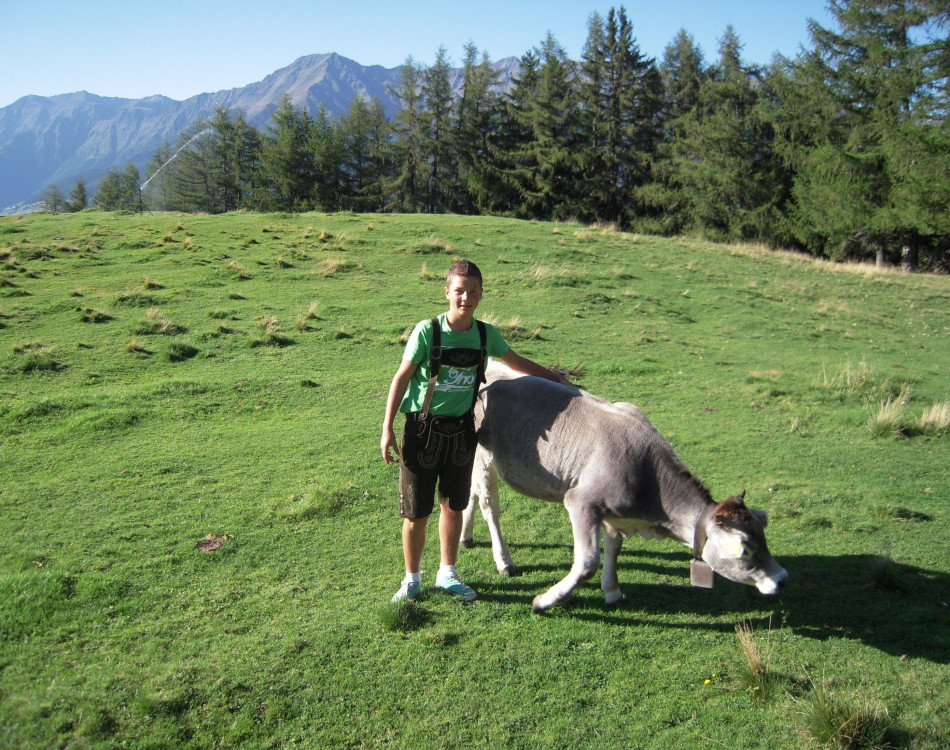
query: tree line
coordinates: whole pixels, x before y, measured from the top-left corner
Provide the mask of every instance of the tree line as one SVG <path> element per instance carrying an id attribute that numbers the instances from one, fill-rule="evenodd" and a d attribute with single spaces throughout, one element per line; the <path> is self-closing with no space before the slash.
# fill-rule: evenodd
<path id="1" fill-rule="evenodd" d="M 345 115 L 332 119 L 324 108 L 313 114 L 296 107 L 286 95 L 262 131 L 250 125 L 240 111 L 219 110 L 155 152 L 142 195 L 134 166 L 109 172 L 94 200 L 104 207 L 135 209 L 143 196 L 149 208 L 217 213 L 244 209 L 264 211 L 445 212 L 609 224 L 643 233 L 699 235 L 720 241 L 754 241 L 836 259 L 869 259 L 908 267 L 946 265 L 950 244 L 950 138 L 947 122 L 950 14 L 944 0 L 829 0 L 834 30 L 810 21 L 811 46 L 792 60 L 778 56 L 766 67 L 743 62 L 741 40 L 727 27 L 711 64 L 687 31 L 680 31 L 659 61 L 642 55 L 624 7 L 591 16 L 581 60 L 573 62 L 552 34 L 520 58 L 520 73 L 504 92 L 489 59 L 472 44 L 465 49 L 460 96 L 453 94 L 450 63 L 443 47 L 430 67 L 406 60 L 394 91 L 401 108 L 390 120 L 378 100 L 354 99 Z"/>

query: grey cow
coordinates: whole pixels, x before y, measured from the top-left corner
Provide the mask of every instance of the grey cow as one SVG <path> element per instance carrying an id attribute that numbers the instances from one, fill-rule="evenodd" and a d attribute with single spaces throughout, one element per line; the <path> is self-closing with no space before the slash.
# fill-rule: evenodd
<path id="1" fill-rule="evenodd" d="M 755 585 L 762 594 L 773 595 L 788 581 L 788 572 L 769 554 L 763 530 L 768 520 L 764 512 L 747 509 L 741 494 L 717 505 L 703 485 L 691 475 L 668 443 L 635 405 L 609 402 L 576 388 L 529 376 L 521 376 L 495 360 L 490 361 L 475 413 L 480 438 L 473 471 L 471 497 L 462 531 L 462 544 L 470 547 L 475 506 L 479 505 L 489 526 L 495 563 L 500 572 L 511 575 L 515 570 L 498 523 L 498 475 L 516 491 L 535 498 L 563 502 L 570 516 L 574 540 L 574 563 L 567 577 L 533 599 L 533 611 L 540 612 L 566 600 L 577 585 L 596 574 L 600 558 L 600 528 L 605 530 L 602 587 L 607 605 L 619 605 L 623 598 L 617 580 L 616 565 L 623 538 L 637 532 L 648 538 L 672 538 L 694 548 L 694 564 L 738 582 Z"/>

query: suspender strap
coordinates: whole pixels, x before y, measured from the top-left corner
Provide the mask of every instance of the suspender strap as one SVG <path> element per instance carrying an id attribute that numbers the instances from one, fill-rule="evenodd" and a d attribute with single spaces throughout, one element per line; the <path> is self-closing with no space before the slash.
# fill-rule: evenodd
<path id="1" fill-rule="evenodd" d="M 486 378 L 485 372 L 487 360 L 487 336 L 485 324 L 481 320 L 476 320 L 480 339 L 480 359 L 478 367 L 476 381 L 473 388 L 473 397 L 471 410 L 474 410 L 481 384 L 485 382 Z"/>
<path id="2" fill-rule="evenodd" d="M 438 318 L 434 317 L 430 320 L 433 330 L 433 334 L 432 347 L 430 355 L 430 376 L 427 390 L 421 414 L 422 419 L 425 420 L 428 416 L 435 390 L 436 383 L 438 378 L 442 354 L 441 337 L 441 328 Z"/>

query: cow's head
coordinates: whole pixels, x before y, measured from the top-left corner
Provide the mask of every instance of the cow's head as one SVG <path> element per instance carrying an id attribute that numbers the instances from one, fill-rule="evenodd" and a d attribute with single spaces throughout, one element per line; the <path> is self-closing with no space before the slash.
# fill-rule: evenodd
<path id="1" fill-rule="evenodd" d="M 755 585 L 762 594 L 775 595 L 786 583 L 789 577 L 787 572 L 769 553 L 763 529 L 767 524 L 767 515 L 764 511 L 752 510 L 746 507 L 743 494 L 730 498 L 701 516 L 696 537 L 706 536 L 703 544 L 695 552 L 717 573 L 735 582 Z"/>

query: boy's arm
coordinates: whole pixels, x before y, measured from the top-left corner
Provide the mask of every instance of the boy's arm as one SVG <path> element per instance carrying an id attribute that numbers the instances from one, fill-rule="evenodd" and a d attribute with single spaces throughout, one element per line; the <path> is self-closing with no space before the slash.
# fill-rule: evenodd
<path id="1" fill-rule="evenodd" d="M 382 455 L 386 463 L 394 463 L 399 453 L 398 445 L 393 428 L 393 422 L 400 403 L 405 393 L 409 383 L 419 364 L 403 359 L 394 377 L 388 394 L 380 444 Z"/>
<path id="2" fill-rule="evenodd" d="M 563 384 L 572 385 L 562 374 L 549 369 L 517 354 L 513 349 L 509 349 L 507 353 L 500 357 L 501 361 L 513 369 L 524 374 L 542 377 Z"/>

